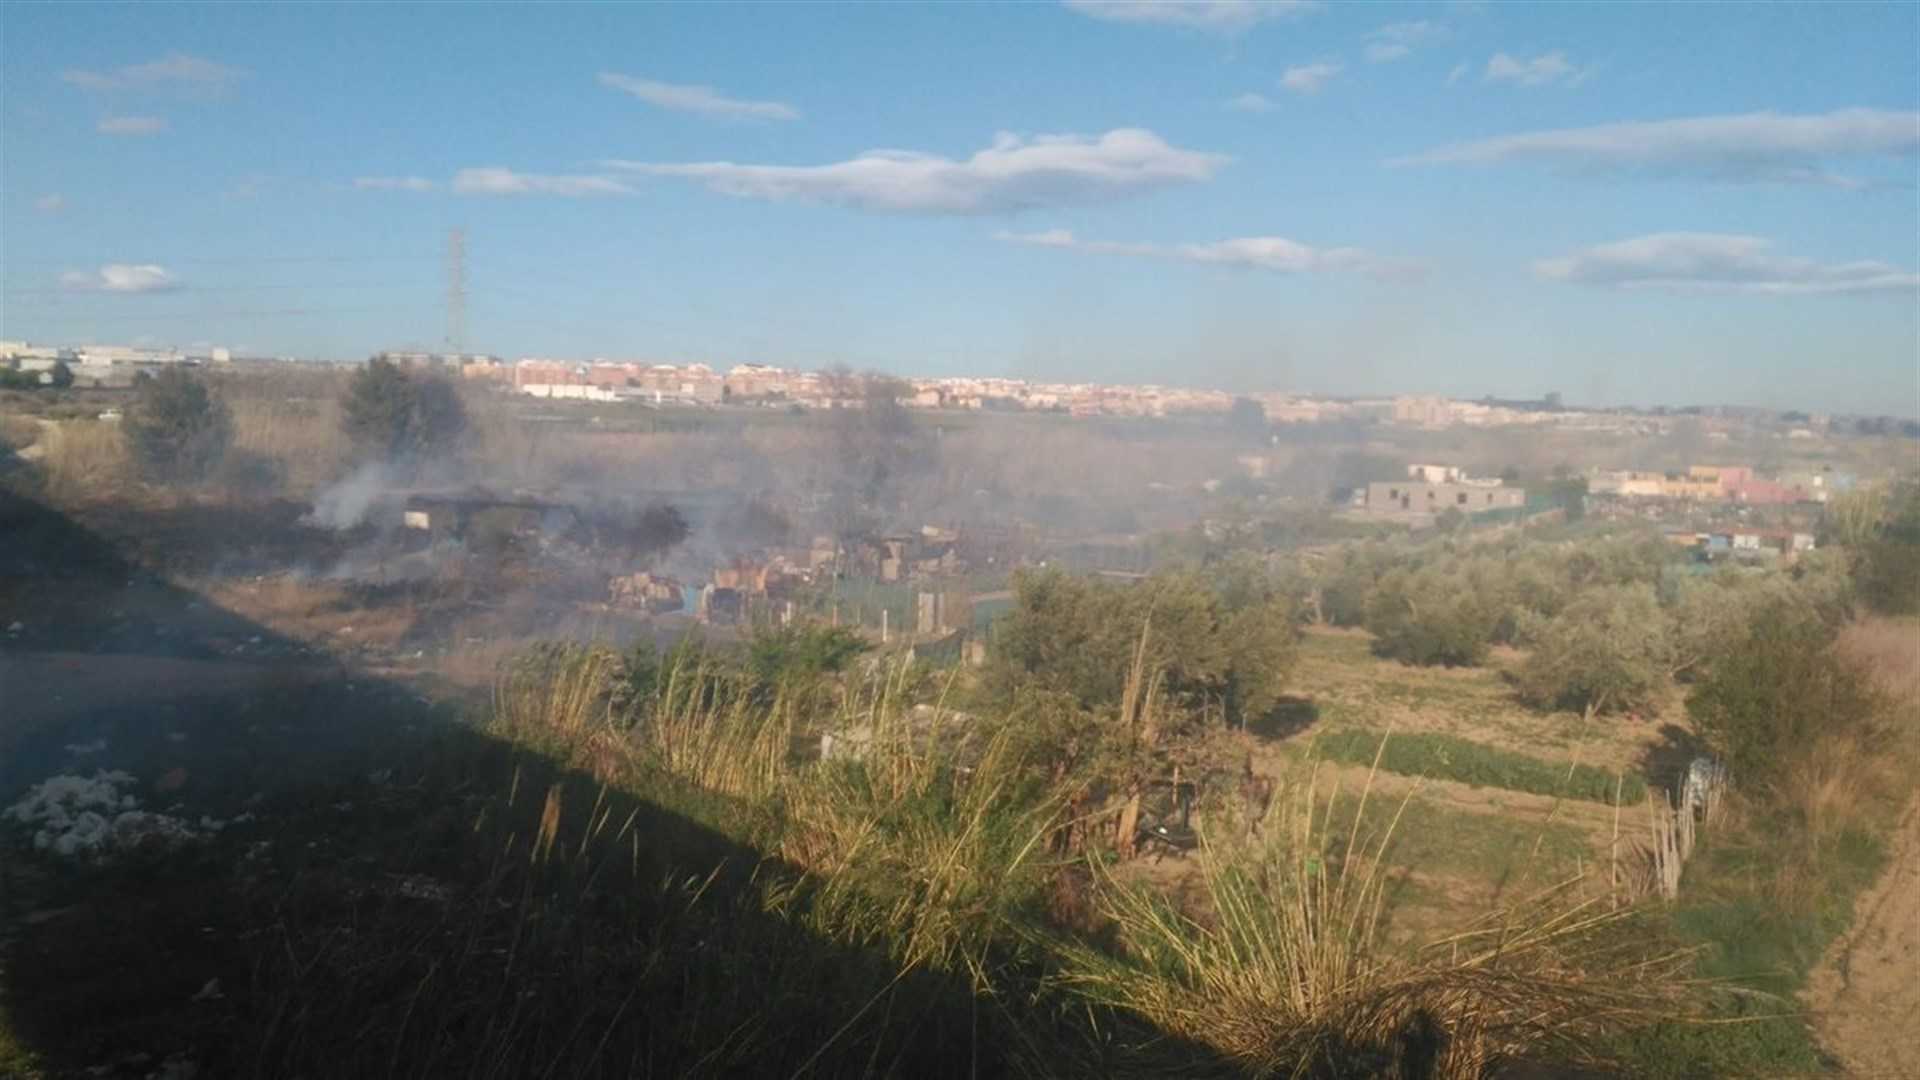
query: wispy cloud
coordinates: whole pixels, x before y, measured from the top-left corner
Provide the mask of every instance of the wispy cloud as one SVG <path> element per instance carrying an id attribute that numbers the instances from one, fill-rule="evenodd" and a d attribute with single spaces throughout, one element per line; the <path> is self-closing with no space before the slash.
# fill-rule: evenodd
<path id="1" fill-rule="evenodd" d="M 1367 60 L 1374 63 L 1391 62 L 1408 56 L 1417 47 L 1444 39 L 1449 33 L 1444 25 L 1428 20 L 1413 20 L 1387 24 L 1368 34 L 1368 42 L 1364 51 Z"/>
<path id="2" fill-rule="evenodd" d="M 69 70 L 62 73 L 61 79 L 71 85 L 94 91 L 109 91 L 172 88 L 211 90 L 222 88 L 245 76 L 245 71 L 175 51 L 155 61 L 108 70 Z"/>
<path id="3" fill-rule="evenodd" d="M 1415 260 L 1380 255 L 1357 247 L 1318 249 L 1283 237 L 1265 236 L 1236 238 L 1212 242 L 1171 245 L 1144 243 L 1081 240 L 1064 228 L 1034 232 L 999 232 L 996 237 L 1006 242 L 1039 247 L 1074 250 L 1095 254 L 1162 259 L 1288 273 L 1359 273 L 1380 279 L 1417 277 L 1423 270 Z"/>
<path id="4" fill-rule="evenodd" d="M 57 213 L 66 208 L 67 201 L 63 195 L 58 193 L 50 193 L 36 199 L 33 205 L 38 212 L 51 214 Z"/>
<path id="5" fill-rule="evenodd" d="M 1517 58 L 1504 52 L 1495 53 L 1487 63 L 1483 78 L 1486 82 L 1504 82 L 1527 87 L 1558 85 L 1577 86 L 1589 79 L 1596 69 L 1592 66 L 1582 67 L 1570 61 L 1564 51 L 1556 50 L 1525 59 Z"/>
<path id="6" fill-rule="evenodd" d="M 1749 235 L 1674 232 L 1653 234 L 1589 248 L 1533 264 L 1537 275 L 1552 280 L 1617 289 L 1773 295 L 1826 295 L 1920 291 L 1920 273 L 1875 260 L 1822 264 L 1810 258 L 1772 254 L 1770 241 Z"/>
<path id="7" fill-rule="evenodd" d="M 1243 31 L 1263 21 L 1296 17 L 1319 9 L 1322 5 L 1314 0 L 1062 0 L 1066 8 L 1086 16 L 1109 21 L 1171 25 L 1229 33 Z"/>
<path id="8" fill-rule="evenodd" d="M 164 117 L 141 116 L 112 116 L 101 119 L 96 126 L 97 131 L 102 134 L 117 136 L 150 136 L 165 132 L 168 128 L 168 122 Z"/>
<path id="9" fill-rule="evenodd" d="M 61 276 L 61 285 L 69 290 L 122 293 L 141 293 L 169 291 L 178 287 L 177 281 L 164 267 L 152 264 L 106 264 L 96 270 L 86 271 L 69 271 Z"/>
<path id="10" fill-rule="evenodd" d="M 423 177 L 413 176 L 370 176 L 354 178 L 353 185 L 358 190 L 390 190 L 414 192 L 424 192 L 434 190 L 437 186 L 434 181 Z"/>
<path id="11" fill-rule="evenodd" d="M 647 103 L 667 109 L 738 118 L 782 120 L 796 120 L 802 115 L 797 108 L 784 102 L 743 100 L 727 97 L 710 86 L 661 82 L 615 73 L 598 74 L 598 82 L 603 86 L 625 92 Z"/>
<path id="12" fill-rule="evenodd" d="M 1289 67 L 1284 71 L 1279 84 L 1289 91 L 1305 94 L 1316 94 L 1329 82 L 1345 69 L 1340 62 L 1324 61 Z"/>
<path id="13" fill-rule="evenodd" d="M 512 195 L 545 194 L 572 197 L 633 194 L 633 188 L 610 177 L 598 175 L 552 175 L 520 173 L 507 168 L 494 166 L 462 169 L 453 178 L 451 188 L 454 193 L 465 195 Z"/>
<path id="14" fill-rule="evenodd" d="M 1516 134 L 1453 144 L 1398 160 L 1394 164 L 1483 164 L 1529 162 L 1590 174 L 1646 173 L 1691 176 L 1730 182 L 1806 183 L 1854 187 L 1862 182 L 1827 171 L 1826 162 L 1836 158 L 1911 157 L 1920 152 L 1920 112 L 1848 108 L 1826 114 L 1784 115 L 1770 112 L 1613 124 Z"/>
<path id="15" fill-rule="evenodd" d="M 1470 72 L 1470 67 L 1469 63 L 1461 62 L 1452 68 L 1446 80 L 1448 86 L 1455 85 Z"/>
<path id="16" fill-rule="evenodd" d="M 1226 104 L 1228 108 L 1240 111 L 1255 112 L 1267 112 L 1277 108 L 1277 103 L 1261 94 L 1248 92 L 1231 99 Z"/>
<path id="17" fill-rule="evenodd" d="M 985 214 L 1081 204 L 1208 180 L 1230 160 L 1227 156 L 1177 148 L 1146 129 L 1117 129 L 1098 136 L 1066 134 L 1025 137 L 1008 133 L 997 134 L 992 145 L 963 160 L 910 151 L 874 150 L 847 161 L 815 166 L 757 165 L 726 162 L 668 163 L 609 161 L 604 166 L 637 175 L 680 177 L 699 181 L 716 192 L 742 198 L 831 204 L 872 211 L 945 214 Z"/>

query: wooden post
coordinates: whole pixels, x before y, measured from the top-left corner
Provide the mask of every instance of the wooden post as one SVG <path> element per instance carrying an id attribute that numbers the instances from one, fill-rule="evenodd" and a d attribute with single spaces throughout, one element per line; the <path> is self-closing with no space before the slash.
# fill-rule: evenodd
<path id="1" fill-rule="evenodd" d="M 1610 891 L 1614 907 L 1618 907 L 1620 903 L 1619 846 L 1619 828 L 1620 806 L 1624 777 L 1623 772 L 1617 772 L 1616 791 L 1613 803 L 1613 825 L 1610 846 Z"/>

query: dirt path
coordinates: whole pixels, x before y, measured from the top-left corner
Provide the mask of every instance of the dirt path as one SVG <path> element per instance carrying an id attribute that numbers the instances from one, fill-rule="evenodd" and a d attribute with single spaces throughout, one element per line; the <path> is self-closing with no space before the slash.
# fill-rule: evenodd
<path id="1" fill-rule="evenodd" d="M 1895 837 L 1891 862 L 1880 880 L 1858 903 L 1853 928 L 1833 946 L 1822 965 L 1812 975 L 1805 998 L 1816 1017 L 1815 1026 L 1826 1049 L 1841 1061 L 1851 1076 L 1863 1078 L 1913 1077 L 1920 1051 L 1920 802 L 1918 798 L 1909 808 Z"/>

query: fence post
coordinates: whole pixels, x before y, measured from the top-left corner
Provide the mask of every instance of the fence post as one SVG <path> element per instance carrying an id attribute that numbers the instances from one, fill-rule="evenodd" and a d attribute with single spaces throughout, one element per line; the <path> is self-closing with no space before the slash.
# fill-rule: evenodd
<path id="1" fill-rule="evenodd" d="M 1610 846 L 1610 893 L 1613 905 L 1616 909 L 1620 904 L 1619 843 L 1620 806 L 1624 777 L 1623 772 L 1617 772 L 1615 797 L 1613 801 L 1613 825 Z"/>

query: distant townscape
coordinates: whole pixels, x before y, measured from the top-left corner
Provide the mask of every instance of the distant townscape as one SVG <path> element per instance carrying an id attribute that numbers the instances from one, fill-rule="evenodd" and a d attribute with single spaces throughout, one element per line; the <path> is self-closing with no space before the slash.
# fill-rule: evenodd
<path id="1" fill-rule="evenodd" d="M 369 360 L 434 371 L 542 399 L 674 407 L 748 406 L 823 409 L 860 404 L 868 398 L 869 384 L 885 378 L 904 407 L 929 410 L 1050 412 L 1079 417 L 1158 417 L 1228 413 L 1245 401 L 1258 406 L 1268 424 L 1307 424 L 1348 421 L 1428 429 L 1538 426 L 1599 432 L 1659 434 L 1669 431 L 1674 417 L 1697 417 L 1707 439 L 1722 439 L 1757 422 L 1773 425 L 1787 438 L 1814 439 L 1840 424 L 1846 432 L 1920 437 L 1920 421 L 1889 417 L 1835 417 L 1819 413 L 1734 407 L 1582 407 L 1565 405 L 1557 392 L 1535 399 L 1460 399 L 1434 395 L 1335 397 L 1268 391 L 1242 392 L 1146 384 L 1067 383 L 984 376 L 903 377 L 846 370 L 804 371 L 757 363 L 736 364 L 723 371 L 704 363 L 668 363 L 528 357 L 510 361 L 490 354 L 383 350 Z M 188 353 L 176 348 L 129 345 L 59 346 L 0 340 L 0 370 L 53 382 L 61 368 L 80 386 L 126 386 L 138 373 L 175 365 L 274 362 L 276 358 L 242 356 L 219 346 Z M 1624 494 L 1663 494 L 1671 478 L 1623 477 Z M 1766 495 L 1749 485 L 1741 501 L 1766 501 Z"/>

